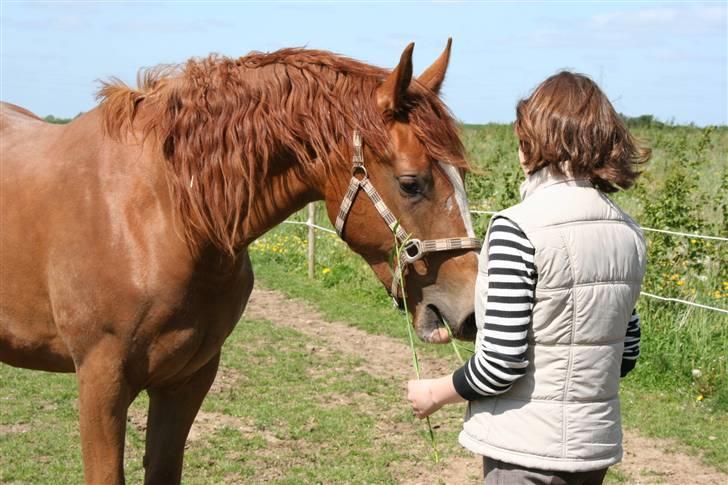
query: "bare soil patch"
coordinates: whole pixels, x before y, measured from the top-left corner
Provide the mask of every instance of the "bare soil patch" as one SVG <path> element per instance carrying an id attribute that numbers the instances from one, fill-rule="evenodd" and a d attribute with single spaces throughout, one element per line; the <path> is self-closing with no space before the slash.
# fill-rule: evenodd
<path id="1" fill-rule="evenodd" d="M 221 394 L 227 392 L 236 387 L 239 377 L 239 373 L 234 369 L 220 366 L 216 375 L 215 380 L 212 385 L 209 392 L 215 394 Z"/>
<path id="2" fill-rule="evenodd" d="M 0 436 L 12 434 L 25 433 L 31 430 L 30 424 L 26 423 L 13 423 L 15 424 L 0 425 Z"/>
<path id="3" fill-rule="evenodd" d="M 679 451 L 680 445 L 674 441 L 652 438 L 641 436 L 632 430 L 624 430 L 624 444 L 625 451 L 623 461 L 616 468 L 630 477 L 629 484 L 723 484 L 728 483 L 728 476 L 700 462 L 698 457 L 688 455 Z"/>

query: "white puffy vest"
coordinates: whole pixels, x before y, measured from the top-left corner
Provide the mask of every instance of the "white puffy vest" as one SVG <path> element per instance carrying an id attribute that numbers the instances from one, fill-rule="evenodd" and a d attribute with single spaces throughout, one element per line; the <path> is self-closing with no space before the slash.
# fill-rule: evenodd
<path id="1" fill-rule="evenodd" d="M 527 357 L 529 361 L 527 372 L 504 394 L 470 402 L 459 442 L 473 452 L 509 463 L 532 468 L 573 472 L 600 469 L 619 462 L 622 456 L 620 410 L 618 393 L 622 353 L 627 324 L 638 297 L 646 263 L 645 244 L 640 227 L 602 193 L 585 180 L 555 177 L 544 168 L 529 178 L 521 187 L 523 202 L 499 213 L 519 225 L 534 246 L 537 281 Z M 481 343 L 488 284 L 487 250 L 483 247 L 476 290 L 477 346 Z"/>

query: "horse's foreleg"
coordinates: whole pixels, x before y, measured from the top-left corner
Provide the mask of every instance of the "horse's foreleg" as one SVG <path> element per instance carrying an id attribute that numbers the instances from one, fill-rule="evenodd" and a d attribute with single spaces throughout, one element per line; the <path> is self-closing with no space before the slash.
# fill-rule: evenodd
<path id="1" fill-rule="evenodd" d="M 179 484 L 181 476 L 184 448 L 188 433 L 200 407 L 214 380 L 218 369 L 220 354 L 218 353 L 204 366 L 183 383 L 169 388 L 147 390 L 150 398 L 147 426 L 145 460 L 145 484 Z"/>
<path id="2" fill-rule="evenodd" d="M 123 359 L 117 347 L 111 341 L 98 344 L 82 358 L 76 369 L 79 388 L 79 401 L 80 427 L 85 479 L 87 484 L 97 484 L 112 485 L 124 483 L 123 458 L 127 410 L 133 396 L 123 372 Z"/>

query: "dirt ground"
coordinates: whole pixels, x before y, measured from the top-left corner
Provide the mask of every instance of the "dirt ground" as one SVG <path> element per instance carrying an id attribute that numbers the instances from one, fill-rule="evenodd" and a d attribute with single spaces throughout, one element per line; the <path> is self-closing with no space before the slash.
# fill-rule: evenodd
<path id="1" fill-rule="evenodd" d="M 405 383 L 412 373 L 410 348 L 391 337 L 370 334 L 342 323 L 326 321 L 312 306 L 300 300 L 291 299 L 276 291 L 255 289 L 245 312 L 247 318 L 268 320 L 278 325 L 289 327 L 314 338 L 324 350 L 341 352 L 363 358 L 362 370 L 373 375 Z M 728 484 L 728 476 L 701 462 L 699 458 L 677 451 L 681 448 L 674 442 L 641 436 L 634 430 L 626 429 L 624 439 L 625 454 L 623 462 L 617 467 L 629 484 Z M 478 457 L 456 457 L 449 458 L 439 478 L 446 484 L 482 483 L 475 475 L 482 463 Z M 422 355 L 421 360 L 422 374 L 426 376 L 436 376 L 452 371 L 452 364 L 444 360 Z M 406 483 L 432 483 L 432 477 L 422 476 L 414 463 L 411 468 L 399 476 L 410 477 Z M 214 416 L 204 416 L 196 421 L 195 427 L 215 426 Z M 402 430 L 382 426 L 382 432 L 402 435 Z M 223 370 L 218 376 L 217 386 L 224 386 L 226 375 Z M 191 440 L 198 431 L 192 429 Z"/>

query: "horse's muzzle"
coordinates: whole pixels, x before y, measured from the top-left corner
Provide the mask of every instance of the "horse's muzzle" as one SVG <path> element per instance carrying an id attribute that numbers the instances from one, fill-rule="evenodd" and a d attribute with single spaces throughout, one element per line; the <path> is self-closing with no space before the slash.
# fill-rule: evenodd
<path id="1" fill-rule="evenodd" d="M 432 343 L 448 343 L 451 337 L 462 340 L 474 340 L 475 334 L 475 318 L 472 312 L 459 321 L 450 319 L 441 311 L 439 307 L 433 304 L 427 304 L 416 313 L 414 324 L 417 335 L 422 341 Z M 449 331 L 446 326 L 450 327 Z"/>

